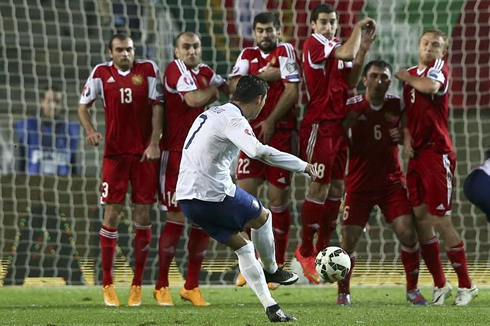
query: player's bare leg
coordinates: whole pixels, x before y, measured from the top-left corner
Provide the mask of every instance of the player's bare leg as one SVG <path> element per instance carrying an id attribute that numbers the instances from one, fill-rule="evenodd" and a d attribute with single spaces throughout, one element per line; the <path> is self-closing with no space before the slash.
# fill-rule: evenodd
<path id="1" fill-rule="evenodd" d="M 114 203 L 107 203 L 105 209 L 103 225 L 100 231 L 100 236 L 101 254 L 103 274 L 103 295 L 105 306 L 119 306 L 120 302 L 117 296 L 114 285 L 112 272 L 113 270 L 113 262 L 117 244 L 118 234 L 117 228 L 120 221 L 120 212 L 122 211 L 123 205 Z"/>
<path id="2" fill-rule="evenodd" d="M 406 288 L 407 290 L 406 297 L 408 301 L 415 305 L 428 305 L 427 300 L 423 297 L 418 288 L 418 282 L 420 262 L 419 258 L 420 254 L 420 246 L 418 243 L 413 221 L 412 216 L 407 214 L 395 218 L 392 223 L 392 226 L 395 233 L 402 245 L 401 258 L 404 267 L 407 283 Z"/>
<path id="3" fill-rule="evenodd" d="M 415 225 L 421 249 L 421 254 L 427 267 L 433 278 L 434 283 L 434 287 L 432 304 L 437 305 L 443 305 L 446 298 L 450 296 L 452 288 L 450 284 L 447 281 L 443 270 L 440 255 L 440 247 L 439 240 L 435 234 L 432 222 L 432 218 L 427 209 L 427 204 L 423 204 L 415 207 L 413 207 L 415 218 Z"/>
<path id="4" fill-rule="evenodd" d="M 276 256 L 275 256 L 277 264 L 282 268 L 286 262 L 286 253 L 288 244 L 291 221 L 291 216 L 289 208 L 290 188 L 283 189 L 269 183 L 268 188 L 269 207 L 272 213 L 272 222 L 275 244 Z M 279 283 L 268 283 L 269 289 L 274 290 L 279 287 Z"/>
<path id="5" fill-rule="evenodd" d="M 255 250 L 253 242 L 248 241 L 241 233 L 237 232 L 231 236 L 225 244 L 236 252 L 241 272 L 256 295 L 262 304 L 270 321 L 275 322 L 282 322 L 296 320 L 296 318 L 284 312 L 272 297 L 267 285 L 265 271 L 255 256 Z M 263 209 L 259 217 L 248 222 L 247 226 L 259 232 L 264 231 L 270 232 L 270 237 L 273 241 L 272 231 L 267 228 L 271 223 L 268 210 Z M 260 242 L 259 246 L 267 257 L 274 252 L 274 244 L 267 241 L 266 237 L 255 234 L 255 241 Z M 281 270 L 281 274 L 295 276 L 297 281 L 297 275 L 278 269 L 276 264 L 276 271 L 270 275 L 274 275 Z M 275 259 L 274 254 L 271 259 Z"/>
<path id="6" fill-rule="evenodd" d="M 142 280 L 151 241 L 152 234 L 150 216 L 152 204 L 135 204 L 134 213 L 134 226 L 136 233 L 134 240 L 134 275 L 128 299 L 128 306 L 140 306 L 142 301 Z"/>
<path id="7" fill-rule="evenodd" d="M 263 179 L 259 178 L 247 178 L 238 180 L 238 186 L 253 196 L 258 198 L 259 190 L 264 181 Z M 241 287 L 247 284 L 246 280 L 241 273 L 238 273 L 235 283 L 236 287 Z M 250 229 L 246 229 L 244 233 L 245 238 L 250 239 Z"/>
<path id="8" fill-rule="evenodd" d="M 467 259 L 463 241 L 455 229 L 450 215 L 440 216 L 432 215 L 432 220 L 435 230 L 439 233 L 443 240 L 446 248 L 446 253 L 458 277 L 458 292 L 457 292 L 454 304 L 458 306 L 466 306 L 472 299 L 478 295 L 478 289 L 472 282 L 469 275 L 467 264 Z"/>
<path id="9" fill-rule="evenodd" d="M 342 236 L 341 247 L 349 254 L 351 262 L 351 268 L 348 274 L 345 279 L 338 282 L 338 293 L 337 304 L 343 306 L 351 306 L 350 287 L 350 281 L 355 264 L 356 260 L 356 254 L 355 250 L 359 241 L 359 240 L 363 233 L 363 227 L 356 225 L 343 225 L 342 230 Z"/>
<path id="10" fill-rule="evenodd" d="M 295 250 L 295 255 L 302 267 L 304 275 L 312 282 L 318 284 L 320 280 L 315 268 L 314 257 L 315 259 L 315 253 L 313 245 L 314 236 L 320 226 L 320 217 L 323 211 L 323 206 L 329 190 L 330 184 L 315 182 L 311 182 L 310 185 L 308 195 L 304 201 L 301 214 L 302 222 L 302 241 L 300 246 Z"/>

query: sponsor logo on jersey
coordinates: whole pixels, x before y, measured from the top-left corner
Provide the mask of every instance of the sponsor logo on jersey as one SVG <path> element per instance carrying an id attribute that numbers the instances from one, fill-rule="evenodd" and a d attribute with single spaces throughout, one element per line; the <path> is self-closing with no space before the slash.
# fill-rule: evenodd
<path id="1" fill-rule="evenodd" d="M 115 81 L 115 79 L 111 76 L 107 81 L 107 83 L 114 83 Z"/>
<path id="2" fill-rule="evenodd" d="M 143 77 L 140 75 L 133 75 L 131 79 L 133 84 L 137 86 L 139 86 L 143 84 Z"/>
<path id="3" fill-rule="evenodd" d="M 89 86 L 85 86 L 83 89 L 82 93 L 84 97 L 89 97 L 91 93 L 91 90 Z"/>
<path id="4" fill-rule="evenodd" d="M 427 75 L 430 77 L 436 79 L 438 78 L 438 76 L 436 72 L 431 72 Z"/>
<path id="5" fill-rule="evenodd" d="M 288 80 L 295 80 L 299 79 L 299 74 L 292 74 L 294 75 L 289 75 L 285 78 Z"/>

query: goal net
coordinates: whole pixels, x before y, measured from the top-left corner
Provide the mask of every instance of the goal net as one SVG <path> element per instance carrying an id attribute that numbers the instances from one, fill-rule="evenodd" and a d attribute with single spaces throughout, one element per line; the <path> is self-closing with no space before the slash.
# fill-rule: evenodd
<path id="1" fill-rule="evenodd" d="M 80 1 L 58 0 L 5 0 L 0 2 L 0 128 L 0 284 L 101 284 L 99 234 L 103 213 L 99 200 L 102 147 L 91 147 L 86 144 L 84 133 L 77 125 L 76 108 L 81 89 L 92 68 L 97 64 L 108 60 L 106 43 L 114 32 L 128 32 L 136 42 L 137 56 L 154 59 L 162 71 L 173 58 L 173 38 L 183 30 L 194 31 L 203 38 L 203 61 L 224 77 L 229 73 L 241 49 L 253 45 L 251 20 L 257 13 L 267 10 L 279 11 L 283 26 L 283 40 L 292 43 L 300 54 L 303 43 L 310 32 L 309 21 L 311 9 L 322 1 L 286 0 L 202 0 L 88 0 Z M 340 38 L 348 36 L 355 21 L 368 15 L 378 21 L 378 38 L 367 59 L 381 58 L 391 63 L 395 70 L 416 65 L 418 38 L 423 30 L 437 28 L 447 32 L 451 39 L 448 61 L 451 68 L 450 128 L 458 156 L 453 214 L 453 221 L 466 244 L 470 270 L 476 282 L 489 281 L 489 229 L 483 214 L 468 203 L 462 192 L 462 184 L 469 171 L 483 161 L 484 149 L 490 146 L 490 72 L 489 38 L 490 2 L 474 0 L 338 0 L 329 2 L 339 9 L 341 27 Z M 376 208 L 357 249 L 359 264 L 354 275 L 353 283 L 404 283 L 399 254 L 400 245 Z M 236 254 L 211 240 L 201 275 L 201 284 L 232 284 L 237 272 Z M 115 273 L 117 283 L 127 284 L 132 276 L 132 250 L 133 228 L 130 204 L 124 210 L 120 227 Z M 292 227 L 287 260 L 292 260 L 301 235 L 301 208 L 307 187 L 304 176 L 295 176 L 291 201 Z M 166 219 L 155 207 L 152 212 L 153 238 L 144 279 L 145 284 L 153 284 L 158 274 L 157 240 Z M 58 87 L 62 94 L 60 116 L 41 119 L 41 104 L 45 88 Z M 171 271 L 171 285 L 181 284 L 186 271 L 186 234 L 181 239 Z M 104 132 L 104 115 L 101 102 L 97 102 L 93 115 L 97 130 Z M 391 92 L 400 94 L 401 85 L 394 79 Z M 422 269 L 423 284 L 431 284 L 429 274 Z M 304 114 L 304 99 L 299 105 L 298 118 Z M 454 277 L 442 250 L 443 257 L 450 277 Z M 64 122 L 60 128 L 54 126 L 60 121 Z M 340 240 L 334 236 L 333 245 Z"/>

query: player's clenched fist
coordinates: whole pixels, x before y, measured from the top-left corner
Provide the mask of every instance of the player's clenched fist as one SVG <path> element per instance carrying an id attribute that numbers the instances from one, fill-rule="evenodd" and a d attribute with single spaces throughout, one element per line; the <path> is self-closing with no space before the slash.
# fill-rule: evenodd
<path id="1" fill-rule="evenodd" d="M 372 30 L 376 30 L 376 21 L 373 19 L 368 17 L 361 20 L 356 23 L 362 30 L 368 30 L 368 31 Z"/>
<path id="2" fill-rule="evenodd" d="M 88 144 L 94 146 L 98 146 L 99 144 L 99 139 L 101 139 L 103 138 L 101 134 L 100 133 L 96 131 L 91 131 L 93 132 L 88 132 L 87 135 L 86 140 Z"/>

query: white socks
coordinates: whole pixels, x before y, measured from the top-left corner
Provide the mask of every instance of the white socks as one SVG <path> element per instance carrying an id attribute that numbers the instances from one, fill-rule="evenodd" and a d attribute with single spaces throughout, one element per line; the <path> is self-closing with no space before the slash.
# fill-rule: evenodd
<path id="1" fill-rule="evenodd" d="M 251 236 L 253 244 L 257 250 L 259 254 L 264 270 L 271 274 L 276 272 L 278 268 L 275 257 L 275 248 L 274 237 L 272 227 L 272 215 L 269 210 L 268 220 L 258 229 L 251 229 Z"/>
<path id="2" fill-rule="evenodd" d="M 246 245 L 235 251 L 238 257 L 238 262 L 240 271 L 251 288 L 259 299 L 265 309 L 270 306 L 275 305 L 276 301 L 272 297 L 267 285 L 261 264 L 258 261 L 255 256 L 254 246 L 250 241 Z"/>

